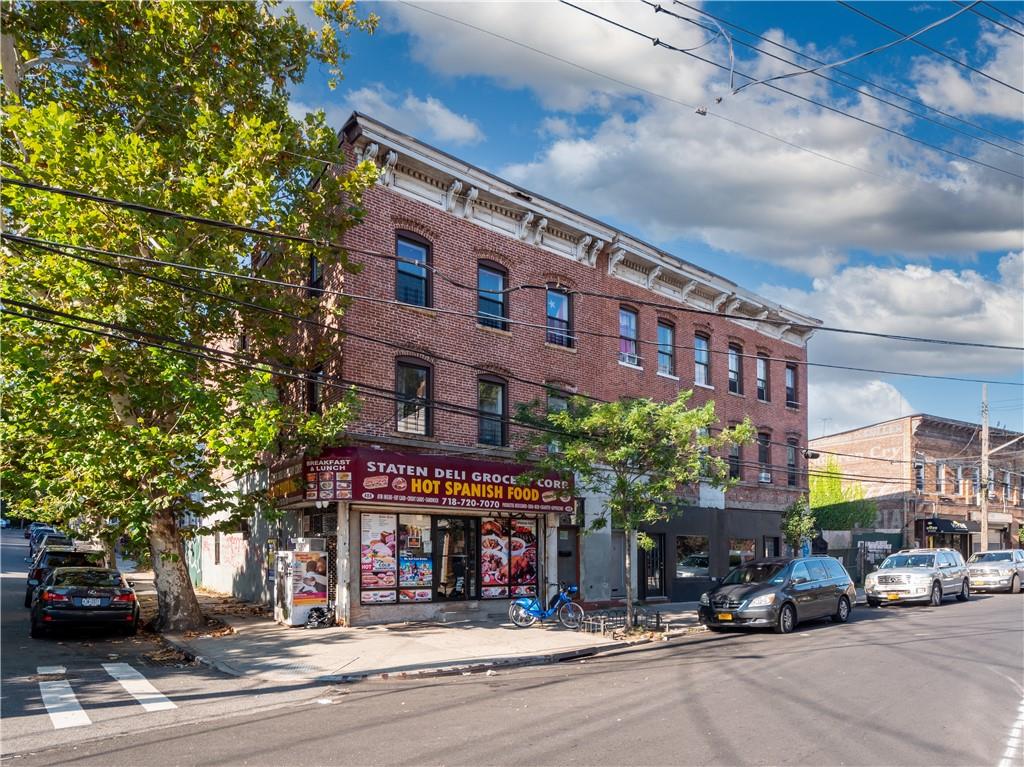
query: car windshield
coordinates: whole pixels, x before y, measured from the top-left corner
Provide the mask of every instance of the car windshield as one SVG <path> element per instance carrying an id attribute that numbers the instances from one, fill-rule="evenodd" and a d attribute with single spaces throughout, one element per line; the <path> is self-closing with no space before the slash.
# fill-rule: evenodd
<path id="1" fill-rule="evenodd" d="M 78 571 L 57 572 L 52 585 L 59 587 L 85 586 L 90 587 L 121 587 L 121 575 L 118 571 L 98 570 L 84 570 Z"/>
<path id="2" fill-rule="evenodd" d="M 975 554 L 970 558 L 969 563 L 991 562 L 1012 561 L 1011 552 L 980 552 Z"/>
<path id="3" fill-rule="evenodd" d="M 913 554 L 905 555 L 902 554 L 889 556 L 881 565 L 881 569 L 906 568 L 930 568 L 934 567 L 934 556 L 927 554 Z"/>
<path id="4" fill-rule="evenodd" d="M 748 565 L 734 569 L 724 578 L 723 583 L 728 585 L 771 582 L 782 582 L 783 578 L 781 571 L 785 569 L 785 565 L 776 563 Z"/>

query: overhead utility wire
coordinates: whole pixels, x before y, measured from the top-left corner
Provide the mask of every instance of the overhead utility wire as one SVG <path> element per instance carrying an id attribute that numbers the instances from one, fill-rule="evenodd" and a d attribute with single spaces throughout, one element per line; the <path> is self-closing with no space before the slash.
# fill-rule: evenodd
<path id="1" fill-rule="evenodd" d="M 291 313 L 195 287 L 166 278 L 160 277 L 88 257 L 65 253 L 54 248 L 28 243 L 32 246 L 51 252 L 122 273 L 131 274 L 174 287 L 186 292 L 192 292 L 223 300 L 227 303 L 254 309 L 330 331 L 345 337 L 352 337 L 408 353 L 423 354 L 422 350 L 344 329 Z M 911 460 L 893 459 L 832 451 L 816 448 L 814 452 L 890 463 L 917 463 Z M 489 372 L 487 368 L 435 353 L 428 353 L 430 358 L 481 372 Z M 548 382 L 532 380 L 507 373 L 506 378 L 549 392 L 556 388 Z M 571 394 L 597 403 L 608 404 L 608 400 L 576 392 Z M 121 256 L 127 258 L 150 262 L 154 260 L 141 257 Z M 216 272 L 224 276 L 248 278 L 248 276 Z M 309 290 L 303 286 L 295 286 L 289 283 L 279 283 L 286 286 Z M 789 447 L 789 443 L 774 442 L 772 444 Z M 10 235 L 0 234 L 0 238 L 13 239 Z M 781 358 L 766 358 L 772 361 L 786 361 Z M 752 358 L 756 355 L 742 354 L 746 358 Z M 180 266 L 169 262 L 160 262 L 167 265 Z M 201 270 L 201 267 L 186 267 L 195 270 Z M 805 451 L 810 449 L 807 445 L 802 447 Z M 18 237 L 19 241 L 30 238 Z M 694 347 L 681 347 L 690 350 Z"/>
<path id="2" fill-rule="evenodd" d="M 410 398 L 399 397 L 391 390 L 333 376 L 320 378 L 284 365 L 257 359 L 244 355 L 114 323 L 110 323 L 3 297 L 0 312 L 12 316 L 145 346 L 204 360 L 276 375 L 347 391 L 354 389 L 368 389 L 364 396 L 401 403 L 411 402 Z M 415 398 L 415 402 L 445 412 L 477 417 L 494 417 L 493 413 L 436 399 Z M 565 431 L 546 427 L 509 416 L 505 416 L 512 426 L 559 436 L 568 436 Z M 84 322 L 99 327 L 91 328 L 42 317 L 11 311 L 6 305 L 74 321 Z M 851 474 L 843 478 L 894 483 L 904 483 L 910 480 L 861 474 Z M 740 461 L 745 465 L 788 470 L 788 464 L 766 464 Z M 817 476 L 830 476 L 826 471 L 813 469 L 801 470 L 797 467 L 796 472 Z M 799 448 L 787 443 L 771 443 L 790 447 Z"/>
<path id="3" fill-rule="evenodd" d="M 634 91 L 692 110 L 697 110 L 698 106 L 661 93 L 656 92 L 642 86 L 622 80 L 514 39 L 450 16 L 414 4 L 399 0 L 400 3 L 414 9 L 463 26 L 520 47 Z M 742 128 L 800 151 L 839 165 L 885 180 L 892 180 L 882 173 L 848 162 L 802 145 L 708 109 L 705 115 L 737 127 Z"/>
<path id="4" fill-rule="evenodd" d="M 1024 94 L 1024 90 L 1001 80 L 987 73 L 953 57 L 941 50 L 928 45 L 914 38 L 911 42 L 960 66 L 1018 93 Z M 884 28 L 898 35 L 905 34 L 894 27 L 843 0 L 836 0 L 838 4 Z"/>
<path id="5" fill-rule="evenodd" d="M 257 228 L 214 219 L 185 214 L 170 210 L 22 180 L 4 177 L 0 181 L 23 187 L 182 220 L 249 233 L 261 236 L 299 242 L 330 250 L 350 251 L 395 261 L 404 261 L 423 266 L 421 262 L 371 251 L 350 248 L 340 243 L 318 240 L 298 235 Z M 1024 351 L 1024 347 L 1018 347 L 893 334 L 803 323 L 782 319 L 758 318 L 739 315 L 733 315 L 663 303 L 632 299 L 628 297 L 577 290 L 567 291 L 580 295 L 631 302 L 668 310 L 753 322 L 784 325 L 790 327 L 919 343 L 1016 351 Z M 321 292 L 382 303 L 403 303 L 396 301 L 368 296 L 361 297 L 339 291 L 317 289 Z M 546 324 L 525 322 L 506 319 L 506 323 L 547 328 Z M 434 312 L 472 316 L 476 314 L 433 308 Z M 463 285 L 447 277 L 447 281 L 475 292 L 479 288 Z M 547 289 L 547 286 L 533 286 L 523 285 L 522 288 Z"/>
<path id="6" fill-rule="evenodd" d="M 901 99 L 927 110 L 1005 141 L 1024 146 L 1024 141 L 1006 136 L 996 131 L 915 99 L 910 96 L 848 71 L 836 69 L 844 76 Z M 824 61 L 732 22 L 681 0 L 672 0 L 673 4 L 682 6 L 743 33 L 817 64 L 824 64 Z M 744 45 L 749 45 L 732 37 L 731 39 Z M 937 123 L 954 131 L 951 126 L 946 126 L 942 123 Z M 918 115 L 923 119 L 931 119 L 924 115 Z"/>
<path id="7" fill-rule="evenodd" d="M 908 41 L 912 41 L 920 35 L 945 23 L 970 10 L 979 3 L 975 0 L 971 4 L 960 8 L 952 14 L 929 24 L 912 33 L 906 34 L 900 38 L 883 44 L 864 52 L 859 53 L 836 62 L 822 65 L 816 67 L 782 74 L 763 79 L 750 82 L 732 90 L 734 95 L 747 88 L 752 86 L 808 74 L 812 74 L 848 64 Z"/>
<path id="8" fill-rule="evenodd" d="M 949 125 L 925 114 L 920 113 L 874 94 L 867 90 L 849 84 L 814 70 L 805 70 L 816 75 L 815 76 L 896 109 L 914 117 L 1020 157 L 1024 157 L 1023 153 L 976 135 L 964 129 Z M 647 5 L 653 8 L 656 13 L 663 13 L 707 30 L 711 28 L 694 19 L 678 14 L 651 0 L 641 0 Z M 798 62 L 772 53 L 762 48 L 742 40 L 731 38 L 733 42 L 748 48 L 770 58 L 789 64 L 798 65 Z M 818 61 L 783 45 L 776 44 L 780 47 L 817 62 Z M 717 23 L 717 19 L 710 14 L 694 9 L 711 19 Z M 676 4 L 691 8 L 690 6 L 677 0 L 672 0 Z M 848 74 L 837 68 L 838 73 Z M 946 114 L 940 110 L 935 110 L 940 114 Z M 892 93 L 903 98 L 899 93 Z M 768 38 L 762 38 L 771 42 Z"/>
<path id="9" fill-rule="evenodd" d="M 1024 33 L 993 18 L 987 15 L 982 13 L 978 10 L 973 5 L 983 4 L 979 2 L 978 3 L 974 3 L 970 9 L 972 13 L 1010 32 L 1019 36 L 1024 37 Z M 955 0 L 951 0 L 955 4 L 964 7 L 964 4 Z"/>
<path id="10" fill-rule="evenodd" d="M 314 290 L 318 293 L 338 296 L 345 299 L 370 301 L 398 307 L 409 307 L 410 305 L 400 301 L 348 293 L 327 288 L 311 288 L 307 285 L 286 282 L 169 261 L 149 258 L 84 246 L 71 245 L 0 232 L 0 240 L 7 240 L 28 245 L 69 257 L 74 257 L 58 249 L 66 248 L 156 265 L 250 281 L 306 292 Z M 861 368 L 823 363 L 797 361 L 795 364 L 881 374 L 886 374 L 973 383 L 991 383 L 995 385 L 1024 386 L 1024 383 L 964 378 L 918 373 Z M 585 335 L 620 341 L 621 336 L 613 334 L 574 328 L 573 335 L 566 333 L 567 337 L 578 340 L 577 335 Z M 431 311 L 479 320 L 483 316 L 478 312 L 468 312 L 432 308 Z M 548 330 L 547 324 L 499 318 L 501 322 L 533 328 Z M 654 340 L 634 339 L 638 345 L 667 346 Z M 773 357 L 761 357 L 769 361 L 793 363 L 790 359 Z M 672 348 L 693 351 L 695 347 L 676 343 Z M 730 353 L 726 350 L 708 350 L 712 354 L 726 355 Z M 758 356 L 741 352 L 740 357 L 750 359 Z M 107 264 L 111 268 L 120 269 L 123 267 Z"/>
<path id="11" fill-rule="evenodd" d="M 982 0 L 982 4 L 992 9 L 1005 17 L 1010 19 L 1023 26 L 1024 26 L 1024 20 L 1021 19 L 1005 11 L 992 3 L 985 0 Z"/>
<path id="12" fill-rule="evenodd" d="M 770 83 L 766 87 L 791 96 L 797 99 L 878 129 L 964 161 L 1008 175 L 1015 178 L 1024 179 L 1024 175 L 1019 174 L 915 137 L 901 131 L 872 121 L 811 98 Z M 723 64 L 676 47 L 657 38 L 566 0 L 557 0 L 562 4 L 649 41 L 655 46 L 688 56 L 721 69 L 728 69 Z M 753 80 L 753 76 L 740 72 L 736 72 L 742 77 Z"/>

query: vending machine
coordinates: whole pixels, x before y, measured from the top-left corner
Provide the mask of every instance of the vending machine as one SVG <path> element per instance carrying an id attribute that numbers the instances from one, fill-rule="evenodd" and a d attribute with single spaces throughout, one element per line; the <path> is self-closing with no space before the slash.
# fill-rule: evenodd
<path id="1" fill-rule="evenodd" d="M 327 608 L 328 604 L 327 553 L 323 551 L 292 551 L 277 551 L 275 562 L 275 588 L 274 615 L 276 621 L 288 626 L 301 626 L 305 625 L 310 609 L 317 607 Z"/>

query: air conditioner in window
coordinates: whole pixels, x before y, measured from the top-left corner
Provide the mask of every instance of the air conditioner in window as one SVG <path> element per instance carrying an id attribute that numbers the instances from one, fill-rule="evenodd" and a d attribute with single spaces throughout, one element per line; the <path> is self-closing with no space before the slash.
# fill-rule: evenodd
<path id="1" fill-rule="evenodd" d="M 639 367 L 640 365 L 640 359 L 638 355 L 619 352 L 619 361 L 627 364 Z"/>
<path id="2" fill-rule="evenodd" d="M 759 471 L 759 482 L 764 483 L 771 483 L 771 473 L 768 471 Z"/>

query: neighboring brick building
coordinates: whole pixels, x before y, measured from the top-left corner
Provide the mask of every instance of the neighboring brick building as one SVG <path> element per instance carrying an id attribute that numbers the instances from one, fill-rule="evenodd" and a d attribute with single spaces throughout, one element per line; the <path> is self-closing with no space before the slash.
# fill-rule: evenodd
<path id="1" fill-rule="evenodd" d="M 524 434 L 511 420 L 516 404 L 547 400 L 552 407 L 568 392 L 610 400 L 633 395 L 673 400 L 681 389 L 693 389 L 695 406 L 714 398 L 722 427 L 751 418 L 761 440 L 731 458 L 742 482 L 724 495 L 707 487 L 687 489 L 683 516 L 648 530 L 659 545 L 640 560 L 639 594 L 644 598 L 696 598 L 713 575 L 723 575 L 737 558 L 780 553 L 779 512 L 807 488 L 802 452 L 807 436 L 805 345 L 817 320 L 772 303 L 723 278 L 580 213 L 515 186 L 362 115 L 353 115 L 341 134 L 351 161 L 373 160 L 381 169 L 380 183 L 365 196 L 366 218 L 345 240 L 358 274 L 325 273 L 311 263 L 310 284 L 354 296 L 341 321 L 346 337 L 315 371 L 329 379 L 362 383 L 362 409 L 349 433 L 364 463 L 375 448 L 388 451 L 397 471 L 445 472 L 425 454 L 455 454 L 473 472 L 474 461 L 511 462 Z M 581 498 L 574 513 L 499 508 L 489 512 L 463 507 L 449 518 L 423 500 L 413 502 L 407 481 L 368 470 L 369 482 L 401 487 L 403 502 L 389 504 L 374 487 L 364 492 L 352 471 L 339 472 L 353 485 L 280 492 L 305 519 L 298 528 L 330 535 L 337 524 L 339 614 L 353 623 L 428 617 L 474 609 L 504 611 L 485 599 L 529 592 L 534 587 L 514 583 L 518 548 L 535 536 L 541 579 L 579 581 L 584 602 L 608 603 L 624 596 L 623 537 L 610 528 L 581 537 L 579 528 L 605 512 L 601 498 Z M 358 550 L 392 535 L 404 550 L 409 528 L 431 542 L 408 557 L 432 569 L 432 585 L 404 590 Z M 522 517 L 490 544 L 511 550 L 506 580 L 485 571 L 490 553 L 479 547 L 498 524 L 489 514 Z M 461 576 L 444 576 L 453 566 L 437 548 L 443 544 L 459 551 Z M 338 393 L 309 384 L 305 396 L 314 407 Z M 318 474 L 307 461 L 304 479 L 340 483 L 329 471 Z M 337 301 L 327 292 L 320 297 L 325 310 Z M 371 571 L 362 586 L 354 568 Z M 396 464 L 395 453 L 409 458 L 409 467 Z M 286 487 L 287 470 L 271 478 Z M 465 579 L 453 597 L 451 579 Z M 500 292 L 523 284 L 537 287 Z"/>
<path id="2" fill-rule="evenodd" d="M 808 447 L 820 455 L 811 462 L 812 469 L 822 469 L 829 458 L 838 462 L 846 483 L 858 482 L 878 505 L 877 528 L 903 531 L 907 545 L 951 546 L 968 555 L 980 547 L 981 425 L 923 414 L 916 414 L 811 440 Z M 1020 450 L 1012 446 L 991 456 L 989 482 L 989 548 L 1017 545 L 1018 530 L 1024 522 L 1022 487 L 1024 464 Z M 1021 435 L 994 427 L 990 432 L 991 451 Z"/>

